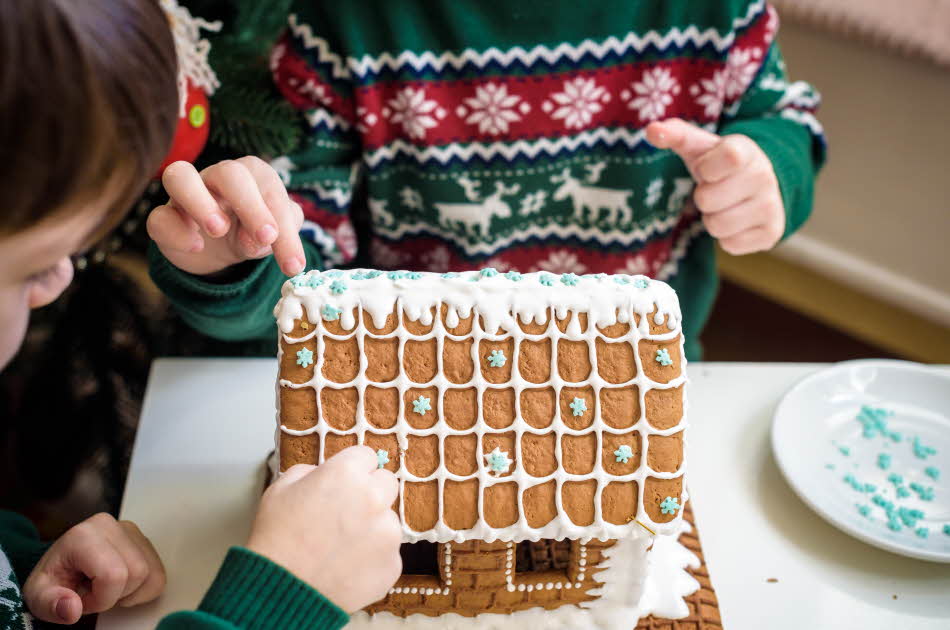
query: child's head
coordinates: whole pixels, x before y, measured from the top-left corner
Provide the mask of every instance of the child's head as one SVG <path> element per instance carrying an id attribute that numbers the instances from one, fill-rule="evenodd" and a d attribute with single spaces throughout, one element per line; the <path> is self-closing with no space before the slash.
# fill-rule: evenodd
<path id="1" fill-rule="evenodd" d="M 16 354 L 27 324 L 29 309 L 50 303 L 67 287 L 73 275 L 70 257 L 100 238 L 119 221 L 159 166 L 169 147 L 178 117 L 177 66 L 173 40 L 165 14 L 155 0 L 4 0 L 0 5 L 0 296 L 0 369 Z"/>

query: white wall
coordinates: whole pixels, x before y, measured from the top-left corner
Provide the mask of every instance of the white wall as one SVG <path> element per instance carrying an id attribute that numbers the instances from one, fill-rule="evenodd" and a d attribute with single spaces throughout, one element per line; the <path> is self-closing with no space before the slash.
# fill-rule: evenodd
<path id="1" fill-rule="evenodd" d="M 791 78 L 810 81 L 824 95 L 819 115 L 830 141 L 829 161 L 818 180 L 815 213 L 800 233 L 778 249 L 779 255 L 818 270 L 846 284 L 950 326 L 950 70 L 924 61 L 901 57 L 890 52 L 785 20 L 779 33 Z"/>

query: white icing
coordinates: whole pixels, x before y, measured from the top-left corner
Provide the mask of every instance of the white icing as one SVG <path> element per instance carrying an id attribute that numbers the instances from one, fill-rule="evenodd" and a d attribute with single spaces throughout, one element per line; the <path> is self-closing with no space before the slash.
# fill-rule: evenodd
<path id="1" fill-rule="evenodd" d="M 600 597 L 581 606 L 564 605 L 554 609 L 536 607 L 507 614 L 482 613 L 474 617 L 464 617 L 453 613 L 436 616 L 414 615 L 404 618 L 386 612 L 370 615 L 361 611 L 353 614 L 345 630 L 402 630 L 410 627 L 416 630 L 512 630 L 518 628 L 530 628 L 534 630 L 630 630 L 640 618 L 650 614 L 669 619 L 684 618 L 689 612 L 684 599 L 699 589 L 699 583 L 687 573 L 686 568 L 699 566 L 699 559 L 677 540 L 679 533 L 692 530 L 688 522 L 678 520 L 675 535 L 653 537 L 641 529 L 604 551 L 605 558 L 599 566 L 606 568 L 596 576 L 605 585 L 589 592 Z M 531 587 L 520 584 L 518 591 L 531 591 Z"/>
<path id="2" fill-rule="evenodd" d="M 559 275 L 529 272 L 516 282 L 501 274 L 489 278 L 478 272 L 465 272 L 452 279 L 424 272 L 417 278 L 390 279 L 385 273 L 373 279 L 352 279 L 352 272 L 310 272 L 300 280 L 301 287 L 286 281 L 274 313 L 285 341 L 292 344 L 317 337 L 318 350 L 311 380 L 297 384 L 281 379 L 280 386 L 295 388 L 357 388 L 359 396 L 354 427 L 345 431 L 331 429 L 321 416 L 313 428 L 295 431 L 281 425 L 280 432 L 292 435 L 319 434 L 322 450 L 327 433 L 354 434 L 362 445 L 366 431 L 376 434 L 395 434 L 401 449 L 408 448 L 408 435 L 439 437 L 440 465 L 430 476 L 417 477 L 400 464 L 397 472 L 403 497 L 406 482 L 437 481 L 440 519 L 432 529 L 417 532 L 408 527 L 402 503 L 399 507 L 404 542 L 423 540 L 441 542 L 473 540 L 606 539 L 639 540 L 643 530 L 636 521 L 619 526 L 603 520 L 601 501 L 602 488 L 610 481 L 636 481 L 639 493 L 637 514 L 641 524 L 660 535 L 678 532 L 681 510 L 670 523 L 656 524 L 644 509 L 645 478 L 672 479 L 684 474 L 685 465 L 673 473 L 652 471 L 647 462 L 650 435 L 675 435 L 686 428 L 685 402 L 683 419 L 674 427 L 659 431 L 645 420 L 645 395 L 651 389 L 675 388 L 685 383 L 685 356 L 680 338 L 681 376 L 666 383 L 655 382 L 646 375 L 638 352 L 634 352 L 637 376 L 625 383 L 607 383 L 598 375 L 595 340 L 599 337 L 608 343 L 631 343 L 636 348 L 641 339 L 670 340 L 680 335 L 681 316 L 675 292 L 664 283 L 639 276 L 586 276 L 578 278 L 575 287 L 562 283 Z M 437 339 L 437 376 L 427 383 L 414 383 L 400 369 L 394 381 L 373 385 L 399 388 L 398 419 L 393 429 L 380 429 L 369 424 L 364 415 L 367 361 L 363 348 L 365 337 L 399 339 L 398 361 L 402 366 L 405 341 Z M 442 418 L 430 429 L 415 429 L 404 421 L 404 392 L 409 388 L 435 387 L 439 390 L 475 388 L 480 402 L 487 388 L 515 390 L 516 418 L 512 425 L 502 430 L 491 429 L 485 422 L 480 404 L 475 427 L 464 430 L 453 429 Z M 561 436 L 592 434 L 598 439 L 593 473 L 583 475 L 569 474 L 559 466 L 549 476 L 531 477 L 516 456 L 512 473 L 493 474 L 485 463 L 482 437 L 490 433 L 515 433 L 514 454 L 521 454 L 521 435 L 556 433 L 556 459 L 560 461 Z M 513 339 L 512 361 L 516 361 L 522 341 L 552 339 L 551 379 L 544 383 L 528 383 L 514 364 L 509 383 L 489 384 L 478 369 L 480 340 Z M 591 387 L 594 401 L 592 426 L 577 431 L 566 426 L 557 411 L 550 426 L 538 430 L 520 418 L 520 398 L 523 389 L 553 387 L 558 397 L 564 385 Z M 470 530 L 454 530 L 441 521 L 443 488 L 447 480 L 460 481 L 475 478 L 479 480 L 478 520 Z M 324 338 L 347 339 L 356 334 L 360 364 L 357 377 L 348 383 L 333 383 L 322 378 Z M 633 385 L 638 387 L 641 416 L 632 427 L 615 431 L 600 416 L 600 390 L 604 387 L 618 388 Z M 608 475 L 602 463 L 602 434 L 635 432 L 641 435 L 640 468 L 626 475 Z M 484 489 L 495 483 L 517 482 L 519 520 L 509 527 L 493 528 L 483 520 Z M 563 509 L 561 488 L 566 481 L 597 480 L 593 524 L 576 526 Z M 556 481 L 556 517 L 541 529 L 528 526 L 522 501 L 524 490 L 552 480 Z M 592 373 L 586 380 L 573 384 L 560 378 L 557 368 L 557 340 L 586 341 Z M 442 371 L 443 340 L 473 338 L 471 359 L 476 367 L 469 383 L 450 383 Z M 447 435 L 477 435 L 477 461 L 482 463 L 474 475 L 456 475 L 445 468 L 444 443 Z M 328 304 L 341 310 L 340 323 L 349 333 L 332 335 L 321 324 L 299 339 L 287 335 L 305 312 L 314 321 Z M 449 328 L 473 313 L 484 318 L 484 329 L 475 317 L 471 333 L 459 337 L 448 333 L 440 318 L 431 316 L 446 304 Z M 383 336 L 369 333 L 362 320 L 362 310 L 368 312 L 376 328 L 382 328 L 395 308 L 400 320 L 394 332 Z M 617 338 L 604 338 L 596 329 L 618 323 L 631 323 L 629 333 Z M 588 329 L 582 332 L 577 317 L 572 317 L 565 333 L 556 326 L 555 317 L 564 318 L 571 311 L 588 315 Z M 412 335 L 402 325 L 404 316 L 434 327 L 427 335 Z M 516 322 L 518 318 L 525 322 L 549 322 L 546 332 L 536 335 L 524 333 Z M 655 323 L 666 323 L 672 332 L 651 336 L 647 317 L 656 309 Z M 347 287 L 340 295 L 330 290 L 336 280 Z M 324 281 L 318 287 L 307 286 L 307 280 L 318 277 Z M 631 312 L 640 315 L 639 327 L 632 325 Z M 441 409 L 441 399 L 432 400 L 433 410 Z M 541 284 L 540 277 L 551 278 L 552 286 Z M 684 489 L 680 504 L 688 499 Z M 495 334 L 500 327 L 508 332 Z"/>

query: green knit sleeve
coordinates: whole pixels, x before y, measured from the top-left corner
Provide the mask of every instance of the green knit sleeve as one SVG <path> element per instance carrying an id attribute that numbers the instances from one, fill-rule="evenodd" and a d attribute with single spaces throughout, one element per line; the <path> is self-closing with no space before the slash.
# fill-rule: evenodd
<path id="1" fill-rule="evenodd" d="M 31 571 L 52 543 L 41 541 L 36 529 L 28 519 L 14 512 L 0 511 L 0 546 L 9 560 L 19 584 L 24 584 Z"/>
<path id="2" fill-rule="evenodd" d="M 245 548 L 231 547 L 214 581 L 196 611 L 180 611 L 165 617 L 158 626 L 158 630 L 285 630 L 289 628 L 306 628 L 310 630 L 339 630 L 350 620 L 345 612 L 284 568 Z"/>
<path id="3" fill-rule="evenodd" d="M 165 294 L 187 324 L 203 334 L 225 341 L 248 341 L 276 339 L 276 329 L 272 311 L 280 296 L 281 287 L 286 279 L 272 255 L 257 262 L 247 263 L 238 280 L 228 283 L 216 283 L 178 269 L 164 257 L 155 245 L 151 243 L 148 254 L 150 275 L 159 289 Z M 321 268 L 322 259 L 315 245 L 304 240 L 304 247 L 308 269 Z"/>
<path id="4" fill-rule="evenodd" d="M 789 81 L 778 44 L 772 43 L 755 78 L 740 100 L 725 112 L 719 130 L 719 134 L 743 134 L 754 140 L 770 159 L 780 187 L 786 214 L 785 237 L 797 230 L 810 215 L 812 208 L 815 176 L 826 158 L 826 144 L 821 127 L 814 115 L 820 100 L 818 93 L 807 83 Z"/>

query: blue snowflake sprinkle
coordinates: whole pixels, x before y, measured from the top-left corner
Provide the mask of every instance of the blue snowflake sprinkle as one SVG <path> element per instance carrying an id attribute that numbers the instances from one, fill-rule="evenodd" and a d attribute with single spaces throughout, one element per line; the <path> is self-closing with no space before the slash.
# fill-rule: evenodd
<path id="1" fill-rule="evenodd" d="M 308 283 L 307 283 L 310 288 L 316 288 L 320 286 L 324 283 L 324 278 L 318 274 L 314 274 L 309 277 Z"/>
<path id="2" fill-rule="evenodd" d="M 918 483 L 913 482 L 909 484 L 911 489 L 916 492 L 921 500 L 931 502 L 934 498 L 934 489 L 931 487 L 925 487 Z"/>
<path id="3" fill-rule="evenodd" d="M 920 459 L 925 459 L 931 455 L 935 455 L 937 452 L 935 448 L 927 446 L 921 443 L 919 437 L 915 436 L 913 440 L 913 450 L 916 457 Z"/>
<path id="4" fill-rule="evenodd" d="M 330 278 L 339 278 L 343 276 L 344 275 L 343 271 L 339 270 L 329 270 L 324 273 L 324 275 Z"/>
<path id="5" fill-rule="evenodd" d="M 647 279 L 643 277 L 637 277 L 634 281 L 635 288 L 642 289 L 646 289 L 649 283 Z"/>
<path id="6" fill-rule="evenodd" d="M 405 278 L 408 272 L 401 270 L 394 270 L 396 271 L 391 271 L 387 273 L 387 277 L 391 280 L 396 281 L 394 280 L 399 280 Z"/>
<path id="7" fill-rule="evenodd" d="M 344 293 L 347 289 L 346 283 L 341 280 L 334 280 L 331 284 L 329 288 L 331 293 L 335 295 L 340 295 Z"/>
<path id="8" fill-rule="evenodd" d="M 296 352 L 297 359 L 296 363 L 301 366 L 305 368 L 313 363 L 313 353 L 309 348 L 304 348 Z"/>
<path id="9" fill-rule="evenodd" d="M 864 517 L 869 518 L 871 510 L 870 506 L 865 505 L 861 504 L 856 504 L 857 511 Z"/>
<path id="10" fill-rule="evenodd" d="M 505 273 L 505 278 L 512 281 L 517 282 L 521 281 L 523 277 L 521 273 L 514 270 L 512 270 Z"/>
<path id="11" fill-rule="evenodd" d="M 450 279 L 459 277 L 459 274 L 456 272 L 446 272 L 440 276 L 444 279 Z"/>
<path id="12" fill-rule="evenodd" d="M 581 398 L 575 397 L 569 405 L 572 411 L 573 417 L 582 416 L 587 410 L 587 406 L 585 400 Z"/>
<path id="13" fill-rule="evenodd" d="M 893 439 L 894 435 L 887 428 L 887 418 L 894 414 L 890 410 L 862 405 L 862 406 L 856 418 L 863 425 L 863 437 L 868 438 L 872 438 L 878 435 L 891 437 Z"/>
<path id="14" fill-rule="evenodd" d="M 675 514 L 681 507 L 677 498 L 667 496 L 660 504 L 661 512 L 664 514 Z"/>
<path id="15" fill-rule="evenodd" d="M 553 276 L 546 274 L 539 274 L 539 281 L 542 285 L 547 286 L 553 286 Z"/>
<path id="16" fill-rule="evenodd" d="M 410 279 L 411 280 L 418 280 L 422 278 L 424 273 L 416 271 L 411 271 L 406 274 L 406 278 Z"/>
<path id="17" fill-rule="evenodd" d="M 376 451 L 377 464 L 377 468 L 380 469 L 384 468 L 390 461 L 387 450 L 380 449 Z"/>
<path id="18" fill-rule="evenodd" d="M 942 529 L 943 533 L 946 535 L 950 536 L 950 524 L 945 524 Z"/>
<path id="19" fill-rule="evenodd" d="M 335 321 L 339 319 L 342 312 L 342 309 L 333 306 L 329 304 L 325 304 L 321 310 L 322 315 L 325 320 L 331 321 Z"/>
<path id="20" fill-rule="evenodd" d="M 382 275 L 382 272 L 378 270 L 371 270 L 365 274 L 366 279 L 374 279 Z"/>
<path id="21" fill-rule="evenodd" d="M 940 476 L 940 472 L 938 468 L 934 466 L 928 466 L 924 471 L 927 476 L 931 478 L 935 481 L 938 481 Z"/>
<path id="22" fill-rule="evenodd" d="M 615 283 L 620 284 L 629 284 L 630 282 L 629 278 L 627 276 L 621 275 L 615 275 L 613 279 Z"/>
<path id="23" fill-rule="evenodd" d="M 496 473 L 504 473 L 508 471 L 512 462 L 506 451 L 501 451 L 499 447 L 496 446 L 492 451 L 484 456 L 491 472 Z"/>
<path id="24" fill-rule="evenodd" d="M 423 415 L 428 411 L 431 410 L 431 403 L 430 398 L 422 396 L 412 402 L 413 406 L 413 411 L 418 414 Z"/>
<path id="25" fill-rule="evenodd" d="M 500 367 L 504 366 L 507 360 L 504 354 L 501 350 L 494 350 L 488 355 L 487 360 L 491 367 Z"/>
<path id="26" fill-rule="evenodd" d="M 885 470 L 889 468 L 892 462 L 892 456 L 886 453 L 882 453 L 878 455 L 877 461 L 877 465 L 880 469 Z"/>
<path id="27" fill-rule="evenodd" d="M 607 278 L 609 276 L 605 273 L 598 273 L 593 276 L 593 277 L 599 281 L 601 281 Z"/>
<path id="28" fill-rule="evenodd" d="M 291 278 L 290 281 L 295 288 L 299 288 L 307 285 L 308 281 L 308 277 L 305 273 L 301 273 Z"/>
<path id="29" fill-rule="evenodd" d="M 669 352 L 666 348 L 658 349 L 654 360 L 664 366 L 670 366 L 673 362 L 669 354 Z"/>
<path id="30" fill-rule="evenodd" d="M 622 463 L 626 464 L 633 457 L 633 453 L 631 447 L 625 444 L 620 446 L 613 453 L 615 457 L 615 461 L 618 463 Z"/>
<path id="31" fill-rule="evenodd" d="M 366 274 L 363 272 L 359 271 L 355 271 L 349 276 L 353 280 L 362 280 L 366 278 Z"/>
<path id="32" fill-rule="evenodd" d="M 910 491 L 904 486 L 898 486 L 896 489 L 896 494 L 898 498 L 906 498 L 911 495 Z"/>
<path id="33" fill-rule="evenodd" d="M 899 485 L 903 483 L 903 478 L 899 473 L 893 472 L 888 475 L 887 480 L 895 485 Z"/>
<path id="34" fill-rule="evenodd" d="M 917 536 L 920 538 L 926 539 L 929 535 L 929 529 L 925 527 L 920 527 L 915 530 L 916 537 Z"/>
<path id="35" fill-rule="evenodd" d="M 580 279 L 576 274 L 572 273 L 566 273 L 562 274 L 560 279 L 561 283 L 567 286 L 576 286 Z"/>
<path id="36" fill-rule="evenodd" d="M 921 511 L 916 509 L 910 509 L 906 507 L 899 507 L 896 512 L 897 515 L 903 523 L 905 525 L 909 527 L 915 527 L 918 521 L 924 518 L 925 514 Z"/>
<path id="37" fill-rule="evenodd" d="M 479 273 L 480 276 L 485 278 L 494 277 L 498 275 L 498 271 L 492 267 L 485 267 L 480 270 Z"/>

